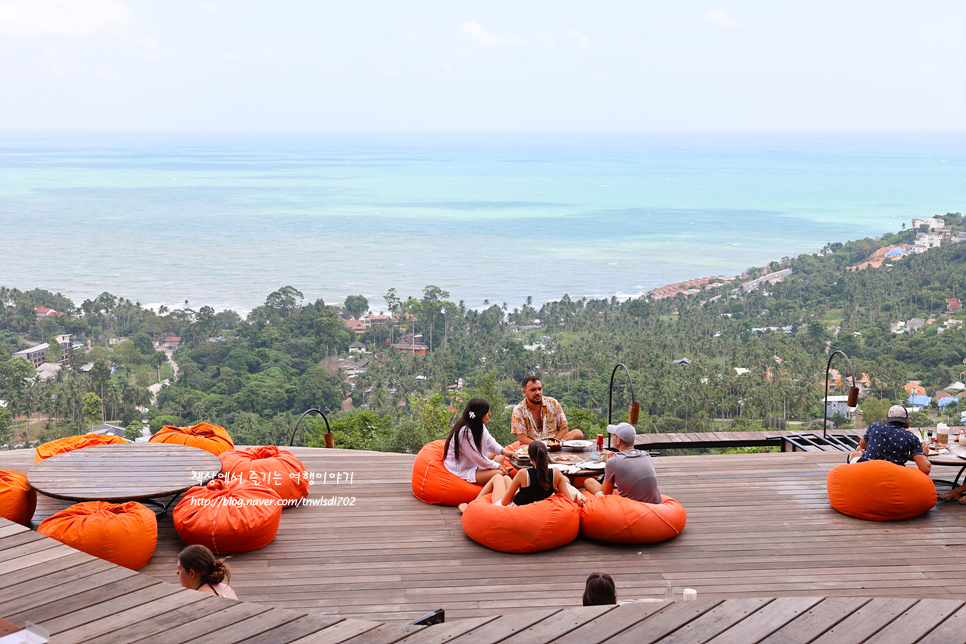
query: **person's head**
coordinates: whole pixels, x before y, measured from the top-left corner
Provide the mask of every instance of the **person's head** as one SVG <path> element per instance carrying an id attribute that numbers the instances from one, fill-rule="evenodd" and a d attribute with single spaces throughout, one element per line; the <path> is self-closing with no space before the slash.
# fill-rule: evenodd
<path id="1" fill-rule="evenodd" d="M 907 428 L 909 427 L 908 411 L 901 405 L 892 405 L 888 411 L 887 422 L 899 424 Z"/>
<path id="2" fill-rule="evenodd" d="M 592 573 L 587 579 L 583 596 L 583 606 L 606 605 L 617 604 L 615 585 L 611 576 L 605 573 Z"/>
<path id="3" fill-rule="evenodd" d="M 625 422 L 614 425 L 607 425 L 607 431 L 616 437 L 618 441 L 617 447 L 620 451 L 624 451 L 635 448 L 636 431 L 631 424 Z"/>
<path id="4" fill-rule="evenodd" d="M 223 581 L 230 582 L 230 570 L 223 560 L 218 560 L 208 548 L 202 545 L 190 545 L 180 552 L 178 559 L 178 575 L 181 585 L 186 588 L 197 589 L 206 582 L 217 584 Z"/>
<path id="5" fill-rule="evenodd" d="M 490 417 L 488 400 L 480 398 L 472 398 L 467 403 L 462 414 L 451 430 L 444 447 L 444 458 L 452 444 L 456 460 L 460 459 L 459 441 L 454 439 L 464 427 L 469 428 L 472 434 L 474 443 L 478 451 L 482 451 L 482 438 L 484 425 Z"/>
<path id="6" fill-rule="evenodd" d="M 528 454 L 530 458 L 538 484 L 542 489 L 547 490 L 552 488 L 553 482 L 549 472 L 549 454 L 546 445 L 541 441 L 532 441 L 528 447 Z"/>
<path id="7" fill-rule="evenodd" d="M 537 405 L 542 404 L 542 384 L 539 378 L 536 376 L 531 375 L 524 378 L 522 382 L 522 390 L 527 401 L 532 404 Z"/>

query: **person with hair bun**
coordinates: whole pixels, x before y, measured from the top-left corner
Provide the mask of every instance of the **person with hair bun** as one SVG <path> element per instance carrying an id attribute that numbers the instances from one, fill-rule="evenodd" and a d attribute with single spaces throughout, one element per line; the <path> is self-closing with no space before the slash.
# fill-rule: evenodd
<path id="1" fill-rule="evenodd" d="M 500 445 L 490 434 L 485 425 L 491 416 L 488 400 L 480 398 L 472 398 L 468 402 L 461 416 L 454 425 L 447 438 L 444 447 L 444 465 L 449 472 L 473 484 L 485 485 L 494 477 L 498 478 L 508 472 L 505 463 L 507 455 L 512 455 L 513 451 Z"/>
<path id="2" fill-rule="evenodd" d="M 617 604 L 615 583 L 609 574 L 603 573 L 592 573 L 586 581 L 585 590 L 583 596 L 583 606 L 608 605 L 612 605 Z"/>
<path id="3" fill-rule="evenodd" d="M 208 548 L 202 545 L 191 545 L 182 550 L 178 557 L 179 561 L 177 573 L 182 586 L 186 588 L 231 599 L 239 599 L 230 585 L 230 570 L 223 560 L 218 560 Z"/>

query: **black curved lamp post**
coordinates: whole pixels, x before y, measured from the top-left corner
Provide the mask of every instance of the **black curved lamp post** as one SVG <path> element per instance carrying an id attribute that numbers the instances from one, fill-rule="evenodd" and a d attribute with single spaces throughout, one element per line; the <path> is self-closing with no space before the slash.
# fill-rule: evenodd
<path id="1" fill-rule="evenodd" d="M 614 379 L 617 372 L 618 368 L 623 368 L 628 377 L 631 391 L 632 401 L 629 411 L 629 421 L 632 425 L 637 423 L 639 418 L 640 404 L 636 401 L 636 397 L 634 393 L 632 378 L 628 369 L 623 363 L 618 363 L 614 368 L 611 376 L 608 395 L 608 424 L 612 423 L 612 398 Z M 610 445 L 610 438 L 608 435 L 608 448 Z"/>
<path id="2" fill-rule="evenodd" d="M 847 403 L 848 407 L 856 407 L 858 403 L 859 391 L 856 385 L 853 368 L 850 360 L 846 354 L 840 350 L 836 350 L 831 353 L 827 364 L 825 376 L 825 390 L 823 416 L 823 439 L 827 437 L 827 425 L 829 372 L 832 360 L 836 354 L 841 354 L 846 360 L 849 368 L 852 381 L 852 385 L 849 390 L 848 399 Z"/>
<path id="3" fill-rule="evenodd" d="M 319 408 L 310 408 L 301 415 L 296 424 L 291 437 L 289 446 L 293 446 L 295 436 L 297 432 L 299 425 L 304 417 L 311 412 L 315 412 L 322 417 L 326 425 L 326 431 L 324 435 L 324 444 L 326 448 L 334 448 L 334 437 L 325 414 Z"/>

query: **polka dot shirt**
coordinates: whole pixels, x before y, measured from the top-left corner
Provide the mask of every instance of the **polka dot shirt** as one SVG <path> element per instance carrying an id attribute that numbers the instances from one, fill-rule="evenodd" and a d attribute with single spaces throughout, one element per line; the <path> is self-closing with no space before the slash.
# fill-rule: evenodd
<path id="1" fill-rule="evenodd" d="M 870 425 L 863 438 L 867 444 L 866 450 L 858 462 L 873 460 L 886 460 L 902 466 L 916 455 L 923 455 L 921 440 L 912 433 L 900 425 L 891 423 L 878 422 Z"/>

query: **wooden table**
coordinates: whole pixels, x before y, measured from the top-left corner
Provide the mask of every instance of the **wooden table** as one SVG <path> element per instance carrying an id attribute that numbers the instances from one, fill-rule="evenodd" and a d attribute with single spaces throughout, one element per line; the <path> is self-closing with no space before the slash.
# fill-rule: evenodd
<path id="1" fill-rule="evenodd" d="M 140 500 L 160 506 L 162 515 L 179 494 L 218 475 L 222 468 L 221 459 L 204 450 L 186 446 L 151 443 L 136 443 L 88 447 L 53 456 L 34 465 L 27 473 L 29 483 L 40 492 L 51 497 L 73 501 L 101 500 L 114 502 Z M 151 500 L 171 496 L 167 504 Z"/>
<path id="2" fill-rule="evenodd" d="M 591 449 L 585 451 L 581 450 L 573 450 L 565 447 L 560 451 L 549 453 L 551 464 L 556 464 L 575 465 L 593 461 L 593 454 L 595 450 Z M 603 473 L 603 469 L 593 470 L 589 470 L 581 469 L 580 471 L 573 473 L 562 471 L 572 481 L 577 478 L 594 476 L 598 476 Z M 518 469 L 529 468 L 532 464 L 529 459 L 523 460 L 514 457 L 510 459 L 510 463 Z M 568 462 L 555 460 L 562 456 L 568 457 L 572 459 Z"/>
<path id="3" fill-rule="evenodd" d="M 943 454 L 932 456 L 927 456 L 927 459 L 931 464 L 943 466 L 959 467 L 960 469 L 952 481 L 940 480 L 936 479 L 936 482 L 951 484 L 952 488 L 956 488 L 963 484 L 959 481 L 966 469 L 966 460 L 958 456 L 966 452 L 966 447 L 962 446 L 957 442 L 949 441 L 948 454 Z"/>

